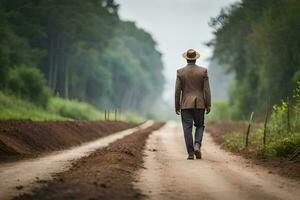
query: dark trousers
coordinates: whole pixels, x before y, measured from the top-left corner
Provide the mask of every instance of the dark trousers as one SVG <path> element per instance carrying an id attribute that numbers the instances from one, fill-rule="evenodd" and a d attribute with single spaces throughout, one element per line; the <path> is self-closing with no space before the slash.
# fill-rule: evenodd
<path id="1" fill-rule="evenodd" d="M 184 134 L 185 141 L 188 154 L 190 155 L 193 154 L 194 149 L 193 146 L 194 143 L 193 142 L 192 129 L 193 123 L 196 128 L 195 131 L 195 143 L 199 143 L 201 146 L 204 129 L 204 117 L 205 109 L 182 109 L 181 112 L 181 117 Z"/>

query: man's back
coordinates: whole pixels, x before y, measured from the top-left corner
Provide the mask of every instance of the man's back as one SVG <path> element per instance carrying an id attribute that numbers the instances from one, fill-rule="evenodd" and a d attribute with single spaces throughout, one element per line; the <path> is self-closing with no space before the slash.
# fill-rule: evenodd
<path id="1" fill-rule="evenodd" d="M 199 53 L 192 49 L 190 49 L 185 52 L 182 55 L 187 61 L 188 64 L 184 67 L 178 70 L 177 71 L 177 75 L 175 91 L 175 108 L 176 114 L 181 115 L 185 141 L 188 154 L 188 160 L 194 159 L 194 154 L 197 159 L 202 159 L 201 146 L 204 129 L 204 117 L 205 109 L 207 114 L 210 112 L 211 102 L 211 97 L 208 78 L 206 69 L 195 64 L 197 59 L 201 56 Z M 194 147 L 193 145 L 192 128 L 193 124 L 196 128 L 195 130 L 195 134 Z"/>
<path id="2" fill-rule="evenodd" d="M 211 98 L 207 73 L 207 69 L 196 65 L 197 64 L 189 64 L 184 67 L 178 70 L 177 69 L 177 74 L 175 98 L 176 109 L 200 108 L 203 109 L 210 106 L 211 102 L 210 101 Z"/>

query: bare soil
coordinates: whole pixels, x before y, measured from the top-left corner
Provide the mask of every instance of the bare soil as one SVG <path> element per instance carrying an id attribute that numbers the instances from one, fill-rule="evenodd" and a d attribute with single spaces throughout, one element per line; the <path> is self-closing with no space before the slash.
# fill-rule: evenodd
<path id="1" fill-rule="evenodd" d="M 177 123 L 168 122 L 165 126 L 151 134 L 147 142 L 145 154 L 144 168 L 141 168 L 138 174 L 138 180 L 135 185 L 148 199 L 153 200 L 161 199 L 166 200 L 197 200 L 201 199 L 210 200 L 268 200 L 281 199 L 298 200 L 300 195 L 300 181 L 290 179 L 274 174 L 268 173 L 267 169 L 258 165 L 253 164 L 251 160 L 235 155 L 220 148 L 213 140 L 211 135 L 205 132 L 201 149 L 202 153 L 202 160 L 187 160 L 187 155 L 182 128 Z"/>
<path id="2" fill-rule="evenodd" d="M 268 169 L 270 174 L 275 173 L 273 174 L 278 174 L 283 176 L 297 180 L 300 180 L 300 162 L 292 162 L 287 159 L 289 158 L 280 158 L 276 157 L 271 159 L 262 159 L 257 156 L 256 152 L 252 152 L 244 150 L 246 151 L 234 152 L 236 155 L 240 155 L 247 159 L 248 159 L 254 162 L 254 164 L 263 166 Z M 213 136 L 213 140 L 218 144 L 225 150 L 230 150 L 224 145 L 224 141 L 222 136 L 231 132 L 246 132 L 247 124 L 246 122 L 226 121 L 218 121 L 218 122 L 207 124 L 206 131 Z M 253 128 L 258 128 L 263 126 L 260 124 L 254 124 Z"/>
<path id="3" fill-rule="evenodd" d="M 145 146 L 146 140 L 151 132 L 160 128 L 164 124 L 156 122 L 151 127 L 140 130 L 113 143 L 108 147 L 97 150 L 89 156 L 85 157 L 74 163 L 72 167 L 69 171 L 57 174 L 54 180 L 43 183 L 45 184 L 42 188 L 34 190 L 32 194 L 25 194 L 15 198 L 16 199 L 76 199 L 139 199 L 143 196 L 139 190 L 133 187 L 133 182 L 135 181 L 136 171 L 143 167 L 143 150 Z"/>
<path id="4" fill-rule="evenodd" d="M 100 137 L 106 136 L 112 133 L 134 127 L 136 124 L 118 121 L 88 121 L 84 120 L 66 121 L 43 121 L 19 120 L 0 120 L 0 162 L 7 162 L 30 157 L 34 157 L 40 154 L 56 150 L 61 150 L 87 142 L 94 140 Z"/>

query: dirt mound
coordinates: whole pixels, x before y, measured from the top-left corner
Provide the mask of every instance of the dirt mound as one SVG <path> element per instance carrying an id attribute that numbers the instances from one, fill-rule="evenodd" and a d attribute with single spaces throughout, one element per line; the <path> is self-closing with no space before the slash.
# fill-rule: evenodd
<path id="1" fill-rule="evenodd" d="M 56 150 L 60 150 L 102 137 L 118 131 L 134 127 L 136 124 L 118 121 L 88 121 L 84 120 L 70 121 L 43 121 L 39 122 L 28 120 L 0 120 L 0 162 L 2 162 L 17 159 L 24 157 L 29 157 L 37 155 L 41 153 Z"/>
<path id="2" fill-rule="evenodd" d="M 54 180 L 45 182 L 44 187 L 35 189 L 32 194 L 25 194 L 13 199 L 28 200 L 37 199 L 54 199 L 58 200 L 62 199 L 105 199 L 116 200 L 120 199 L 124 200 L 129 199 L 141 199 L 143 196 L 138 189 L 133 186 L 137 170 L 143 166 L 143 150 L 145 147 L 146 140 L 150 133 L 160 128 L 164 124 L 156 122 L 153 126 L 140 130 L 113 143 L 109 146 L 98 150 L 87 157 L 85 157 L 74 163 L 72 168 L 68 171 L 58 174 Z"/>

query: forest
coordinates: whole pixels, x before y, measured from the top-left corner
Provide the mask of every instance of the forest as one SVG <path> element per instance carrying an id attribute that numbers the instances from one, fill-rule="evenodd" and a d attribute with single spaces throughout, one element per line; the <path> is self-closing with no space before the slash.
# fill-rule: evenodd
<path id="1" fill-rule="evenodd" d="M 118 5 L 112 0 L 13 0 L 0 0 L 0 92 L 26 100 L 40 107 L 47 108 L 51 99 L 56 98 L 68 99 L 86 102 L 100 110 L 109 109 L 118 109 L 125 112 L 131 110 L 143 115 L 148 113 L 152 105 L 156 102 L 163 90 L 164 78 L 162 74 L 163 66 L 161 59 L 161 54 L 157 49 L 157 45 L 150 34 L 139 28 L 133 22 L 123 21 L 118 16 Z"/>
<path id="2" fill-rule="evenodd" d="M 243 120 L 248 125 L 249 129 L 234 130 L 234 127 L 238 127 L 237 122 L 228 132 L 224 132 L 222 136 L 226 148 L 235 152 L 243 152 L 248 155 L 254 152 L 255 157 L 266 159 L 277 157 L 283 157 L 287 158 L 295 152 L 300 152 L 300 77 L 300 0 L 243 0 L 226 8 L 222 9 L 218 16 L 211 19 L 210 25 L 214 30 L 214 38 L 207 45 L 213 47 L 213 55 L 210 70 L 213 89 L 217 87 L 215 96 L 220 100 L 215 100 L 210 120 L 215 121 L 224 119 L 238 121 Z M 249 128 L 253 120 L 257 127 Z M 222 96 L 224 90 L 229 92 L 228 96 Z"/>
<path id="3" fill-rule="evenodd" d="M 216 63 L 228 73 L 234 75 L 234 80 L 230 87 L 229 102 L 231 117 L 235 119 L 245 119 L 249 117 L 251 112 L 255 112 L 256 116 L 262 119 L 265 115 L 266 109 L 270 109 L 275 104 L 281 104 L 282 101 L 286 102 L 288 96 L 292 104 L 297 102 L 293 97 L 293 91 L 296 90 L 297 84 L 300 80 L 300 25 L 299 21 L 300 17 L 300 1 L 296 0 L 244 0 L 222 10 L 219 15 L 211 19 L 210 25 L 214 30 L 214 39 L 207 44 L 213 48 L 213 53 L 212 60 Z"/>

